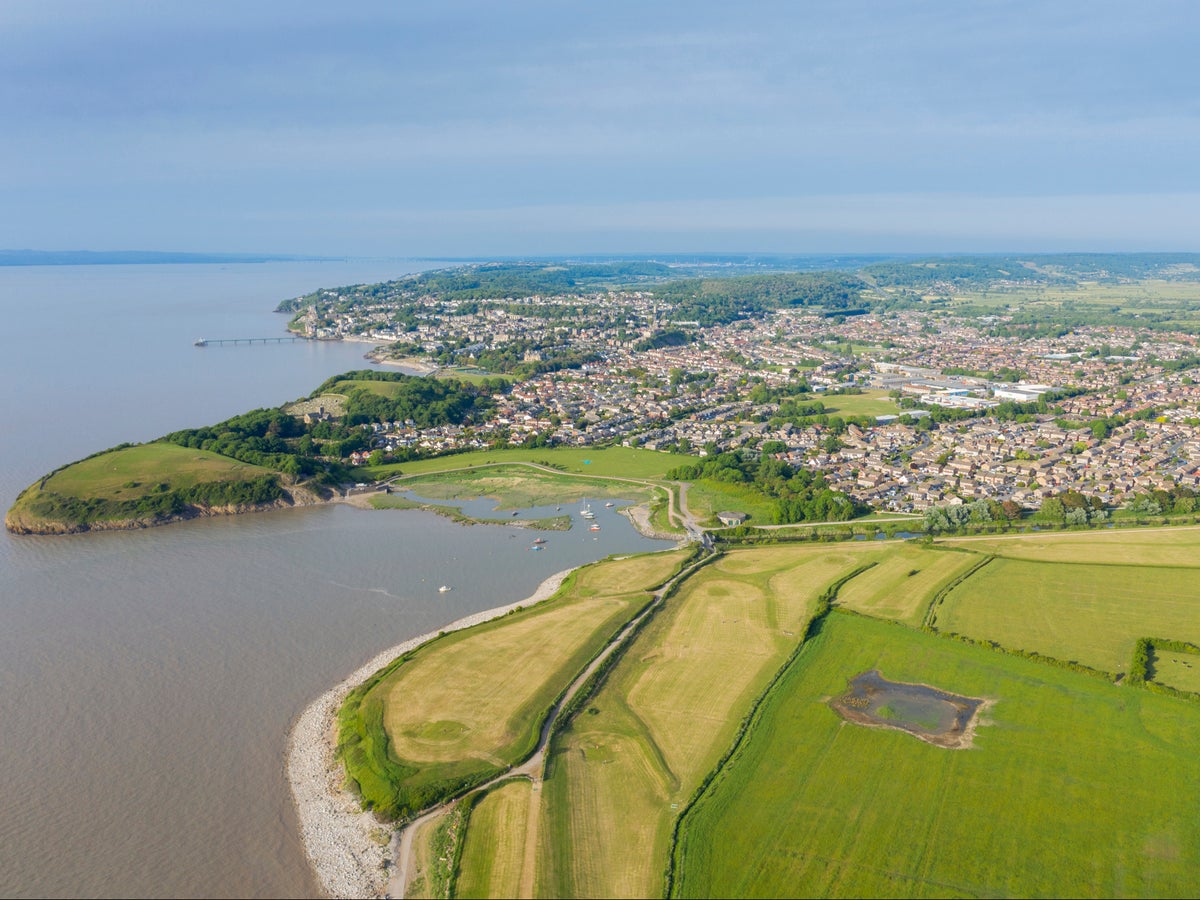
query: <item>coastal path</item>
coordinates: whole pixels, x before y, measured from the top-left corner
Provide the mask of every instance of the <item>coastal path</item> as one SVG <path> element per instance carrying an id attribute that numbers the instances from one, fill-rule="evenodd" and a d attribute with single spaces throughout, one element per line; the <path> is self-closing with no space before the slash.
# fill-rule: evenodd
<path id="1" fill-rule="evenodd" d="M 484 791 L 502 782 L 517 778 L 525 778 L 531 782 L 530 810 L 521 880 L 522 896 L 531 896 L 536 862 L 536 841 L 547 749 L 562 709 L 571 702 L 597 670 L 630 640 L 642 622 L 660 608 L 673 588 L 707 563 L 710 556 L 706 555 L 682 570 L 656 591 L 652 600 L 642 612 L 628 622 L 610 641 L 587 667 L 573 680 L 556 705 L 550 710 L 542 727 L 536 747 L 527 759 L 469 792 Z M 419 829 L 443 813 L 461 798 L 454 798 L 425 812 L 405 825 L 394 837 L 391 846 L 393 863 L 388 886 L 388 897 L 405 898 L 412 865 L 412 852 L 415 836 Z"/>

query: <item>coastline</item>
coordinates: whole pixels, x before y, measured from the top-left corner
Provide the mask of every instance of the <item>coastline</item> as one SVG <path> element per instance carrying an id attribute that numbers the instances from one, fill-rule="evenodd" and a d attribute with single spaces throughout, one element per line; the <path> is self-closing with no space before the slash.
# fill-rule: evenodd
<path id="1" fill-rule="evenodd" d="M 301 836 L 307 858 L 322 889 L 331 897 L 383 897 L 387 893 L 391 826 L 378 822 L 371 813 L 362 811 L 356 797 L 343 787 L 344 773 L 336 758 L 336 716 L 345 698 L 353 688 L 397 657 L 446 632 L 461 630 L 502 616 L 514 609 L 533 605 L 551 597 L 574 569 L 567 569 L 546 578 L 528 598 L 458 619 L 438 631 L 412 638 L 376 655 L 304 709 L 292 727 L 287 744 L 285 769 L 300 825 Z"/>

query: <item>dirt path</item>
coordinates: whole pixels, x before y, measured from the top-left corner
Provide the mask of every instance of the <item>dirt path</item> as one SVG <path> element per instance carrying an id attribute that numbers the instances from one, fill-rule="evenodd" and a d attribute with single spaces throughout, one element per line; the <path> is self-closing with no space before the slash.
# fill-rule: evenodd
<path id="1" fill-rule="evenodd" d="M 518 897 L 532 897 L 534 893 L 536 870 L 538 838 L 542 791 L 542 782 L 540 778 L 531 785 L 528 817 L 525 838 L 525 849 L 518 892 Z"/>
<path id="2" fill-rule="evenodd" d="M 471 792 L 482 791 L 515 777 L 525 777 L 531 781 L 530 814 L 523 860 L 520 891 L 522 896 L 531 896 L 536 873 L 537 851 L 536 837 L 540 820 L 540 808 L 546 752 L 555 723 L 562 708 L 568 704 L 600 666 L 631 638 L 639 624 L 658 609 L 673 586 L 691 575 L 705 560 L 701 559 L 686 568 L 656 591 L 650 604 L 619 631 L 588 666 L 573 680 L 559 701 L 547 715 L 533 753 L 524 761 L 476 788 Z M 402 828 L 392 841 L 393 860 L 388 895 L 395 898 L 405 898 L 412 866 L 412 850 L 416 831 L 455 802 L 457 798 L 428 810 Z"/>

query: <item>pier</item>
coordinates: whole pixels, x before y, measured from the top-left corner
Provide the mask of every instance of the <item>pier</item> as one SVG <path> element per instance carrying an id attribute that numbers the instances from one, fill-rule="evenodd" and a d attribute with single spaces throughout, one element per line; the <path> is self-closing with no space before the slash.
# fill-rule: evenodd
<path id="1" fill-rule="evenodd" d="M 247 338 L 213 339 L 200 338 L 193 342 L 195 347 L 203 347 L 211 345 L 237 344 L 242 343 L 250 344 L 259 343 L 289 343 L 307 341 L 308 337 L 300 336 L 287 336 L 285 337 L 263 337 Z"/>

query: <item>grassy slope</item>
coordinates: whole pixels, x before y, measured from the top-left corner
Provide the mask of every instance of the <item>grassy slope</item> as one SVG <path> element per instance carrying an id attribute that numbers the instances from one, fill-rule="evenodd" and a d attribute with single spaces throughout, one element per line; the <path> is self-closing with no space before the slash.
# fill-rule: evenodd
<path id="1" fill-rule="evenodd" d="M 270 474 L 273 470 L 240 462 L 211 452 L 190 449 L 167 443 L 150 443 L 127 448 L 93 457 L 62 469 L 46 480 L 44 490 L 83 499 L 98 498 L 120 500 L 138 499 L 153 492 L 159 483 L 164 483 L 171 489 L 190 487 L 199 483 L 243 480 Z"/>
<path id="2" fill-rule="evenodd" d="M 680 896 L 1187 896 L 1200 869 L 1200 834 L 1193 822 L 1200 797 L 1200 763 L 1193 750 L 1200 713 L 1197 706 L 867 619 L 834 612 L 771 697 L 750 740 L 685 823 L 678 886 Z M 871 667 L 894 679 L 929 683 L 968 695 L 997 698 L 970 751 L 945 751 L 895 731 L 845 724 L 823 701 L 844 689 L 847 679 Z"/>
<path id="3" fill-rule="evenodd" d="M 8 514 L 7 521 L 25 527 L 36 527 L 46 522 L 73 523 L 61 512 L 55 512 L 61 505 L 59 500 L 134 502 L 163 493 L 193 487 L 200 484 L 246 481 L 274 474 L 274 470 L 245 463 L 210 452 L 185 448 L 172 444 L 156 442 L 129 447 L 97 455 L 62 468 L 45 479 L 44 484 L 34 484 L 21 493 Z"/>

